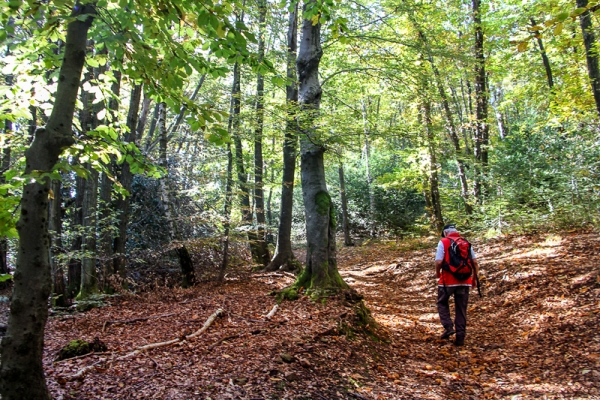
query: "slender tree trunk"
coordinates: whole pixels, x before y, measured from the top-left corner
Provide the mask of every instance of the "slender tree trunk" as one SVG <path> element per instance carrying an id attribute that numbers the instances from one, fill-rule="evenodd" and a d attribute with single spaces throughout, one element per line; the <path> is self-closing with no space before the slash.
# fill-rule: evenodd
<path id="1" fill-rule="evenodd" d="M 58 255 L 62 253 L 62 225 L 61 206 L 62 202 L 61 185 L 61 180 L 53 180 L 51 186 L 52 194 L 50 197 L 49 230 L 51 233 L 51 243 L 50 258 L 53 284 L 52 297 L 54 306 L 63 307 L 68 306 L 66 285 L 63 268 L 57 259 Z"/>
<path id="2" fill-rule="evenodd" d="M 586 58 L 588 70 L 588 74 L 592 88 L 592 93 L 594 97 L 597 111 L 600 117 L 600 73 L 598 57 L 598 50 L 592 26 L 590 10 L 585 10 L 579 17 L 585 49 L 586 49 Z M 588 5 L 588 0 L 576 0 L 577 8 L 586 8 Z"/>
<path id="3" fill-rule="evenodd" d="M 342 218 L 343 216 L 342 224 L 344 235 L 344 246 L 354 246 L 350 233 L 350 226 L 346 194 L 345 185 L 344 169 L 341 163 L 338 170 L 340 183 L 340 190 L 342 210 Z"/>
<path id="4" fill-rule="evenodd" d="M 50 178 L 25 184 L 21 204 L 21 213 L 17 228 L 20 239 L 17 258 L 17 267 L 7 330 L 1 342 L 0 394 L 4 400 L 23 399 L 45 400 L 51 398 L 45 382 L 42 360 L 43 352 L 44 328 L 48 314 L 47 302 L 51 291 L 51 275 L 49 259 L 49 242 L 47 213 Z M 87 33 L 91 25 L 95 11 L 93 5 L 79 5 L 73 13 L 74 19 L 68 24 L 63 62 L 60 71 L 53 109 L 46 128 L 37 129 L 34 141 L 26 152 L 25 172 L 40 171 L 51 172 L 62 151 L 74 143 L 72 125 L 75 106 L 85 55 Z M 89 18 L 76 18 L 89 13 Z"/>
<path id="5" fill-rule="evenodd" d="M 298 121 L 296 117 L 298 98 L 297 74 L 295 65 L 297 51 L 298 3 L 295 3 L 293 8 L 289 15 L 287 42 L 287 76 L 288 82 L 286 90 L 286 98 L 287 116 L 283 149 L 283 165 L 282 188 L 280 207 L 280 216 L 275 254 L 266 270 L 273 271 L 281 268 L 285 270 L 297 270 L 299 265 L 293 253 L 291 239 L 291 234 L 293 211 L 293 197 L 298 141 Z"/>
<path id="6" fill-rule="evenodd" d="M 370 168 L 370 130 L 368 124 L 369 124 L 367 112 L 367 101 L 363 99 L 362 104 L 363 131 L 364 133 L 364 146 L 365 168 L 369 199 L 369 221 L 368 223 L 370 236 L 375 236 L 375 201 L 373 189 L 373 181 Z"/>
<path id="7" fill-rule="evenodd" d="M 441 231 L 444 225 L 443 217 L 441 207 L 441 201 L 439 191 L 439 183 L 437 161 L 435 151 L 435 143 L 431 115 L 431 105 L 428 98 L 423 100 L 423 112 L 429 157 L 429 169 L 428 180 L 430 185 L 430 189 L 433 223 L 437 231 Z"/>
<path id="8" fill-rule="evenodd" d="M 465 153 L 462 152 L 457 130 L 446 93 L 443 85 L 439 71 L 435 65 L 433 57 L 429 54 L 429 60 L 433 70 L 444 113 L 446 124 L 446 130 L 455 150 L 459 181 L 461 186 L 461 196 L 463 200 L 466 214 L 468 215 L 472 214 L 472 207 L 470 203 L 468 184 L 466 174 L 466 165 L 463 158 Z"/>
<path id="9" fill-rule="evenodd" d="M 296 281 L 296 285 L 300 285 L 315 293 L 334 292 L 348 287 L 339 274 L 336 259 L 336 242 L 335 211 L 325 182 L 324 156 L 325 148 L 319 144 L 315 129 L 314 122 L 319 110 L 322 91 L 319 82 L 318 67 L 323 53 L 320 41 L 320 23 L 314 24 L 310 18 L 302 20 L 302 36 L 297 63 L 299 82 L 299 103 L 301 110 L 301 169 L 302 189 L 305 209 L 307 244 L 306 267 Z M 313 6 L 316 0 L 306 0 L 304 4 L 304 11 Z"/>
<path id="10" fill-rule="evenodd" d="M 82 258 L 81 275 L 81 285 L 77 299 L 85 299 L 94 294 L 98 293 L 98 281 L 96 267 L 97 242 L 96 237 L 97 215 L 98 191 L 98 172 L 88 165 L 89 176 L 86 182 L 86 186 L 83 207 L 83 219 L 84 235 L 82 248 L 86 255 Z"/>
<path id="11" fill-rule="evenodd" d="M 248 187 L 248 177 L 244 167 L 243 150 L 240 123 L 241 101 L 241 82 L 240 67 L 238 63 L 235 63 L 233 72 L 234 76 L 233 81 L 233 112 L 232 135 L 235 148 L 235 161 L 237 176 L 237 182 L 240 190 L 239 195 L 242 214 L 242 222 L 248 230 L 248 238 L 253 262 L 261 264 L 263 261 L 257 246 L 257 238 L 256 234 L 251 228 L 253 220 L 252 209 L 250 202 L 250 191 Z"/>
<path id="12" fill-rule="evenodd" d="M 101 266 L 103 273 L 103 289 L 110 293 L 114 291 L 115 283 L 115 275 L 119 272 L 115 270 L 115 264 L 113 258 L 113 219 L 114 211 L 112 201 L 112 182 L 106 172 L 103 172 L 101 177 L 99 214 L 100 218 L 100 243 L 99 247 L 101 260 Z M 116 120 L 120 101 L 116 100 L 120 97 L 121 85 L 121 75 L 120 71 L 114 71 L 115 80 L 111 86 L 111 91 L 116 98 L 110 98 L 108 106 L 108 113 L 112 121 Z M 115 160 L 111 157 L 111 162 L 107 167 L 110 174 L 115 174 Z"/>
<path id="13" fill-rule="evenodd" d="M 10 168 L 11 150 L 8 142 L 2 150 L 2 157 L 0 165 L 0 184 L 5 183 L 4 173 Z M 8 253 L 8 240 L 4 237 L 0 237 L 0 274 L 4 274 L 8 273 L 8 263 L 7 259 Z M 13 130 L 12 121 L 6 119 L 5 122 L 4 134 L 7 134 Z M 0 285 L 1 288 L 5 285 Z"/>
<path id="14" fill-rule="evenodd" d="M 233 197 L 232 188 L 233 190 L 233 156 L 230 142 L 227 145 L 227 156 L 228 162 L 227 166 L 225 196 L 223 216 L 224 214 L 224 235 L 222 255 L 222 260 L 217 281 L 222 282 L 224 279 L 229 259 L 229 253 L 228 253 L 230 238 L 230 230 L 231 208 Z M 232 115 L 230 112 L 229 125 L 229 129 L 231 131 Z M 232 99 L 232 105 L 233 103 L 233 97 Z"/>
<path id="15" fill-rule="evenodd" d="M 265 267 L 270 263 L 270 257 L 266 235 L 265 225 L 266 225 L 265 213 L 263 175 L 264 165 L 262 148 L 263 144 L 264 104 L 264 76 L 259 72 L 257 78 L 256 121 L 256 128 L 254 138 L 254 175 L 255 185 L 254 190 L 255 210 L 257 226 L 256 239 L 257 259 Z M 265 27 L 267 8 L 266 0 L 259 0 L 258 4 L 259 10 L 259 31 L 258 54 L 258 62 L 262 63 L 265 51 L 265 41 L 264 37 L 266 33 Z"/>
<path id="16" fill-rule="evenodd" d="M 539 34 L 536 38 L 542 59 L 547 78 L 548 85 L 550 90 L 552 90 L 554 85 L 552 71 L 549 59 L 545 50 L 541 36 Z M 533 26 L 537 25 L 535 20 L 532 18 L 530 18 L 530 21 Z"/>
<path id="17" fill-rule="evenodd" d="M 98 172 L 93 170 L 92 166 L 88 163 L 85 168 L 89 171 L 89 175 L 85 181 L 85 186 L 82 207 L 82 225 L 83 229 L 82 248 L 84 252 L 81 261 L 81 278 L 78 299 L 85 299 L 98 292 L 96 265 L 96 233 L 98 189 Z M 98 124 L 93 111 L 93 107 L 91 95 L 82 89 L 81 96 L 83 107 L 80 113 L 80 124 L 84 135 L 89 131 L 94 129 Z M 89 82 L 93 77 L 93 71 L 89 70 L 84 79 Z M 88 41 L 88 50 L 93 50 L 94 41 Z"/>
<path id="18" fill-rule="evenodd" d="M 68 263 L 68 281 L 67 292 L 69 299 L 74 299 L 79 292 L 81 281 L 81 259 L 77 256 L 70 259 Z M 83 225 L 83 215 L 82 211 L 85 192 L 85 179 L 78 176 L 75 179 L 75 197 L 73 206 L 74 208 L 72 222 L 73 226 L 79 227 Z M 82 247 L 83 236 L 79 233 L 76 233 L 71 248 L 71 252 L 75 252 L 76 254 L 80 254 Z"/>
<path id="19" fill-rule="evenodd" d="M 119 212 L 118 235 L 114 240 L 114 252 L 116 256 L 114 260 L 115 265 L 114 269 L 121 279 L 121 284 L 125 285 L 126 259 L 125 255 L 127 238 L 127 231 L 129 220 L 129 214 L 130 196 L 125 197 L 121 196 L 117 201 L 116 209 Z M 142 89 L 142 85 L 135 85 L 132 90 L 127 121 L 127 132 L 123 141 L 130 143 L 135 143 L 137 122 L 138 118 Z M 129 192 L 131 189 L 132 175 L 128 161 L 124 161 L 122 165 L 119 180 L 124 189 Z"/>
<path id="20" fill-rule="evenodd" d="M 474 46 L 476 63 L 475 70 L 476 117 L 475 128 L 475 147 L 476 169 L 475 194 L 478 201 L 482 201 L 483 188 L 486 175 L 488 160 L 489 126 L 487 121 L 488 115 L 488 94 L 486 88 L 485 58 L 484 53 L 484 37 L 481 18 L 481 0 L 472 0 L 474 26 L 475 42 Z"/>

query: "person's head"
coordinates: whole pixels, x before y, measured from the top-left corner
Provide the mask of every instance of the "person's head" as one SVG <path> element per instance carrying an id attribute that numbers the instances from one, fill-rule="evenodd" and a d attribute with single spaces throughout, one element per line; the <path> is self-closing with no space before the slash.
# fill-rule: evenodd
<path id="1" fill-rule="evenodd" d="M 445 225 L 442 231 L 441 236 L 443 238 L 452 233 L 457 232 L 458 232 L 455 225 L 453 224 L 449 224 Z"/>

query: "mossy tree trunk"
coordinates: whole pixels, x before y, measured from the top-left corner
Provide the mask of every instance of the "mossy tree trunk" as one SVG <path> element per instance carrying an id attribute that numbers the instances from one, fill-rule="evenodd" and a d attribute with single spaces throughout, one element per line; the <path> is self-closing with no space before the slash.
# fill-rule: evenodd
<path id="1" fill-rule="evenodd" d="M 299 103 L 301 110 L 301 150 L 301 176 L 303 197 L 305 209 L 307 244 L 306 266 L 296 283 L 314 293 L 335 292 L 347 286 L 339 274 L 336 261 L 336 247 L 335 238 L 336 230 L 335 213 L 325 180 L 324 157 L 325 148 L 320 142 L 314 126 L 314 120 L 318 114 L 322 92 L 318 75 L 318 67 L 323 53 L 320 42 L 320 24 L 313 24 L 308 14 L 302 24 L 302 36 L 297 63 L 299 82 Z M 314 0 L 304 2 L 304 12 L 310 9 L 314 12 Z"/>
<path id="2" fill-rule="evenodd" d="M 45 400 L 51 398 L 46 385 L 42 361 L 44 329 L 48 314 L 47 302 L 51 291 L 51 275 L 49 259 L 48 202 L 50 179 L 44 178 L 25 185 L 21 202 L 21 213 L 17 226 L 20 239 L 17 258 L 17 269 L 14 276 L 15 282 L 6 334 L 1 343 L 0 394 L 4 400 L 23 399 Z M 36 129 L 34 141 L 26 152 L 26 174 L 52 171 L 62 151 L 74 143 L 72 123 L 85 55 L 87 33 L 91 25 L 95 11 L 94 6 L 77 4 L 73 12 L 74 19 L 68 24 L 63 62 L 60 71 L 53 109 L 45 128 Z M 76 18 L 86 14 L 88 18 Z"/>
<path id="3" fill-rule="evenodd" d="M 293 209 L 293 197 L 298 141 L 298 123 L 296 115 L 298 96 L 297 74 L 295 65 L 297 50 L 297 34 L 298 4 L 296 3 L 289 16 L 288 35 L 288 47 L 287 72 L 288 84 L 286 90 L 287 119 L 283 149 L 283 166 L 282 187 L 280 207 L 280 217 L 275 255 L 267 267 L 266 271 L 273 271 L 281 268 L 285 270 L 297 270 L 299 265 L 292 251 L 291 236 Z"/>

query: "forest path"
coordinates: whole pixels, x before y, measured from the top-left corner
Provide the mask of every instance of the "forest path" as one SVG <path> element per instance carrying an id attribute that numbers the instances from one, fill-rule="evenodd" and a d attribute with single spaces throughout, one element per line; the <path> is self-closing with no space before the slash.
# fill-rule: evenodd
<path id="1" fill-rule="evenodd" d="M 388 331 L 389 342 L 379 342 L 361 335 L 351 340 L 337 330 L 350 311 L 341 297 L 315 303 L 303 296 L 299 301 L 281 303 L 273 319 L 264 318 L 277 302 L 268 292 L 288 286 L 294 278 L 280 273 L 258 274 L 245 271 L 231 275 L 225 285 L 206 283 L 187 290 L 166 288 L 150 293 L 113 299 L 110 306 L 75 315 L 51 317 L 47 326 L 45 361 L 50 390 L 56 399 L 377 399 L 600 398 L 600 350 L 599 319 L 600 278 L 598 274 L 600 234 L 578 232 L 537 236 L 515 236 L 486 241 L 473 240 L 486 279 L 483 299 L 471 294 L 466 346 L 457 348 L 450 341 L 438 339 L 441 331 L 435 306 L 436 284 L 433 272 L 433 256 L 437 238 L 415 241 L 374 243 L 339 250 L 338 264 L 345 280 L 362 294 L 376 321 Z M 70 340 L 81 338 L 90 340 L 97 336 L 108 345 L 109 353 L 53 363 L 57 351 Z M 151 350 L 126 360 L 115 360 L 138 346 L 172 339 L 195 331 L 220 306 L 226 312 L 197 340 Z M 105 325 L 107 321 L 126 320 L 150 316 L 158 318 L 133 323 Z M 96 363 L 82 378 L 72 380 L 68 377 Z"/>
<path id="2" fill-rule="evenodd" d="M 507 237 L 486 242 L 473 240 L 484 278 L 483 299 L 472 289 L 470 296 L 466 346 L 454 347 L 450 341 L 437 339 L 442 331 L 435 304 L 437 296 L 437 280 L 434 276 L 434 251 L 436 238 L 426 250 L 402 251 L 402 243 L 393 243 L 373 249 L 358 249 L 345 251 L 340 261 L 343 276 L 361 293 L 365 294 L 367 304 L 378 321 L 389 329 L 392 335 L 392 357 L 402 357 L 395 370 L 402 385 L 415 387 L 411 394 L 418 398 L 600 398 L 600 278 L 598 266 L 600 262 L 600 236 L 596 234 L 572 233 Z"/>

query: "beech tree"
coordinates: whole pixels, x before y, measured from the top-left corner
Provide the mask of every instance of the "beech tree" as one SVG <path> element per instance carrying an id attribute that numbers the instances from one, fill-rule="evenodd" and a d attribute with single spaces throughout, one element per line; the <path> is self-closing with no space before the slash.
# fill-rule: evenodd
<path id="1" fill-rule="evenodd" d="M 300 132 L 300 149 L 302 190 L 305 211 L 307 246 L 306 265 L 293 287 L 298 288 L 303 287 L 316 294 L 334 292 L 348 287 L 339 274 L 336 259 L 336 229 L 335 212 L 325 180 L 324 154 L 327 149 L 321 142 L 314 123 L 319 111 L 322 92 L 319 80 L 319 64 L 322 57 L 320 11 L 315 0 L 304 1 L 303 18 L 297 65 L 299 81 L 299 104 L 301 113 Z"/>
<path id="2" fill-rule="evenodd" d="M 24 186 L 21 204 L 21 215 L 17 226 L 20 240 L 12 299 L 7 332 L 1 343 L 0 390 L 3 399 L 51 399 L 46 386 L 42 362 L 44 327 L 48 315 L 47 300 L 51 290 L 47 204 L 50 188 L 50 179 L 46 174 L 52 171 L 62 151 L 74 143 L 72 125 L 78 89 L 85 58 L 87 34 L 96 12 L 93 4 L 82 5 L 77 3 L 71 15 L 72 20 L 67 27 L 65 50 L 52 112 L 45 127 L 36 130 L 34 140 L 26 153 L 26 173 L 30 175 L 30 182 Z"/>

